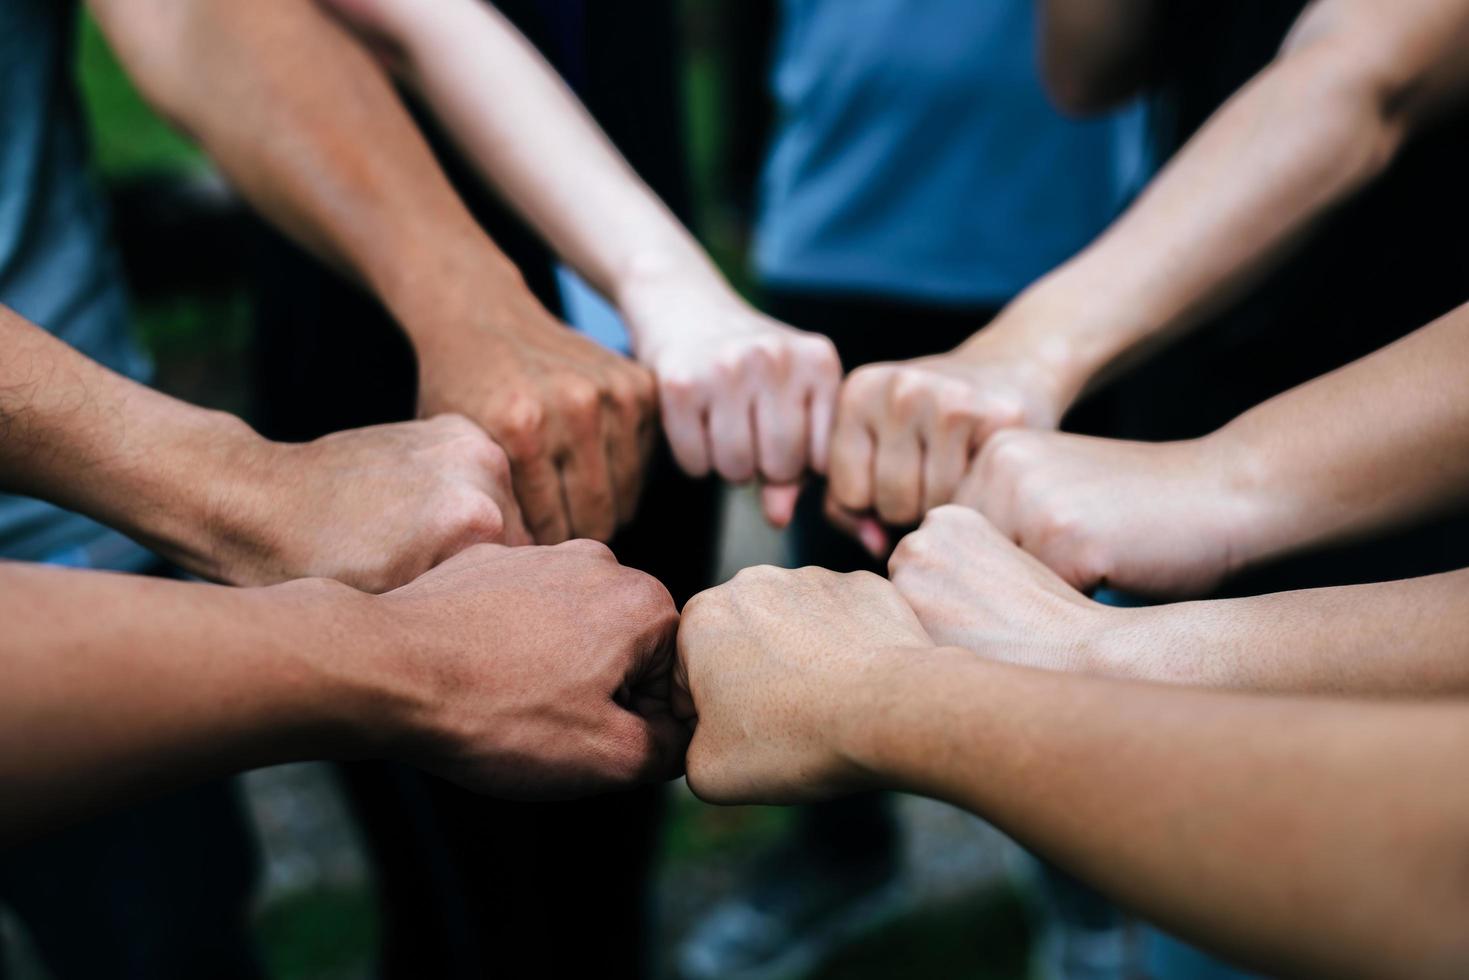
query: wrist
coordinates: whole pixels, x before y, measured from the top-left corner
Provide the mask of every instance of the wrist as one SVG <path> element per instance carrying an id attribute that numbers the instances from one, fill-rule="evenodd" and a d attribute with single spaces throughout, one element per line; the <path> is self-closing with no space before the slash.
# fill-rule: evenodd
<path id="1" fill-rule="evenodd" d="M 1269 456 L 1230 424 L 1213 433 L 1189 442 L 1197 449 L 1197 470 L 1210 474 L 1208 479 L 1218 502 L 1215 507 L 1214 531 L 1227 556 L 1226 576 L 1235 574 L 1289 548 L 1291 530 L 1299 524 L 1300 509 L 1271 470 Z"/>
<path id="2" fill-rule="evenodd" d="M 469 328 L 511 334 L 525 326 L 526 317 L 521 313 L 527 303 L 539 306 L 518 268 L 477 230 L 471 240 L 444 249 L 437 243 L 406 251 L 423 257 L 410 263 L 398 260 L 388 272 L 374 281 L 374 289 L 419 354 L 449 347 Z"/>
<path id="3" fill-rule="evenodd" d="M 681 335 L 703 334 L 716 326 L 719 311 L 743 309 L 746 303 L 702 254 L 685 254 L 684 250 L 644 250 L 628 258 L 618 271 L 611 299 L 625 320 L 636 350 L 642 351 L 657 347 Z"/>
<path id="4" fill-rule="evenodd" d="M 275 669 L 286 689 L 279 701 L 288 708 L 282 725 L 299 732 L 311 758 L 388 758 L 409 729 L 422 702 L 408 669 L 410 645 L 401 642 L 391 620 L 382 614 L 382 597 L 366 594 L 331 579 L 309 578 L 246 591 L 269 603 L 261 618 L 271 624 L 272 636 L 279 638 L 290 667 Z"/>
<path id="5" fill-rule="evenodd" d="M 843 689 L 833 700 L 834 712 L 822 729 L 832 733 L 833 749 L 857 776 L 861 788 L 913 789 L 913 774 L 908 772 L 902 749 L 910 743 L 914 725 L 920 722 L 913 716 L 925 713 L 933 691 L 946 671 L 980 659 L 976 654 L 959 648 L 934 646 L 925 648 L 905 648 L 882 651 L 864 670 L 845 675 Z"/>

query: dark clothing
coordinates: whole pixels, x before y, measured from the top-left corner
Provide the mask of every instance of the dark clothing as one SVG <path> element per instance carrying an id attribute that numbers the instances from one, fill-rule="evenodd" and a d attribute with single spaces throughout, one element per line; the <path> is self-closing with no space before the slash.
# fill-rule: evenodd
<path id="1" fill-rule="evenodd" d="M 248 927 L 258 865 L 256 844 L 234 781 L 215 782 L 113 812 L 6 851 L 0 858 L 0 899 L 25 925 L 50 976 L 58 980 L 196 980 L 202 976 L 222 980 L 252 980 L 263 975 Z M 0 976 L 4 973 L 4 951 L 0 949 Z"/>

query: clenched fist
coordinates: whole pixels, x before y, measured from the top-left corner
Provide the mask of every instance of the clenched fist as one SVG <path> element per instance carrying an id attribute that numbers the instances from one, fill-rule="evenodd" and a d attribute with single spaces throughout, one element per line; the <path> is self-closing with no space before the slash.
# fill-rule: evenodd
<path id="1" fill-rule="evenodd" d="M 936 643 L 968 649 L 991 659 L 1049 669 L 1085 670 L 1091 667 L 1092 644 L 1127 613 L 1095 603 L 1064 583 L 1042 564 L 1009 541 L 980 514 L 961 506 L 945 506 L 930 512 L 919 529 L 902 538 L 888 563 L 892 583 Z"/>
<path id="2" fill-rule="evenodd" d="M 1016 426 L 1055 427 L 1064 408 L 1055 380 L 1035 361 L 981 335 L 963 347 L 944 355 L 864 366 L 851 374 L 841 390 L 829 468 L 828 511 L 835 517 L 850 515 L 847 525 L 865 516 L 895 527 L 912 526 L 930 509 L 950 502 L 971 462 L 994 432 Z M 870 550 L 878 550 L 883 538 L 861 535 Z"/>
<path id="3" fill-rule="evenodd" d="M 639 358 L 652 369 L 657 379 L 664 427 L 675 457 L 685 471 L 697 477 L 712 472 L 736 484 L 758 478 L 766 487 L 764 501 L 767 518 L 778 527 L 790 522 L 799 481 L 808 470 L 825 473 L 834 407 L 842 372 L 839 358 L 829 338 L 791 328 L 758 313 L 727 288 L 676 284 L 646 284 L 624 290 L 621 307 L 638 339 Z"/>
<path id="4" fill-rule="evenodd" d="M 400 589 L 373 600 L 374 632 L 391 653 L 390 676 L 400 678 L 400 699 L 387 714 L 385 754 L 416 764 L 476 791 L 517 799 L 563 799 L 677 776 L 681 770 L 688 729 L 671 714 L 669 697 L 678 615 L 667 591 L 652 577 L 618 564 L 606 546 L 580 539 L 552 547 L 508 548 L 488 545 L 470 549 Z"/>
<path id="5" fill-rule="evenodd" d="M 339 432 L 305 444 L 270 443 L 251 437 L 230 460 L 209 520 L 210 542 L 204 554 L 169 554 L 182 565 L 209 577 L 237 585 L 261 585 L 310 576 L 335 579 L 365 591 L 380 592 L 400 586 L 467 547 L 479 543 L 523 544 L 528 541 L 511 488 L 507 456 L 483 431 L 463 417 L 446 415 L 427 420 Z"/>
<path id="6" fill-rule="evenodd" d="M 760 567 L 743 570 L 729 583 L 696 596 L 686 607 L 678 638 L 680 672 L 674 695 L 677 710 L 696 724 L 687 760 L 688 784 L 701 799 L 717 803 L 795 803 L 867 787 L 868 777 L 849 752 L 848 738 L 860 738 L 867 715 L 862 698 L 874 688 L 867 683 L 896 664 L 929 651 L 934 644 L 890 583 L 869 573 L 840 574 L 817 568 L 790 570 Z"/>
<path id="7" fill-rule="evenodd" d="M 996 528 L 1052 569 L 1071 586 L 1084 591 L 1104 586 L 1146 595 L 1172 597 L 1204 594 L 1238 568 L 1241 536 L 1259 510 L 1244 491 L 1245 480 L 1209 439 L 1164 443 L 1127 442 L 1056 433 L 1013 430 L 997 434 L 988 442 L 955 500 L 984 514 Z"/>
<path id="8" fill-rule="evenodd" d="M 546 312 L 529 294 L 519 289 L 503 301 L 511 307 L 495 318 L 499 326 L 444 330 L 418 342 L 421 415 L 457 411 L 480 425 L 508 452 L 515 490 L 526 524 L 537 543 L 552 544 L 579 537 L 607 541 L 635 512 L 656 433 L 656 394 L 652 375 L 645 369 L 565 327 Z"/>

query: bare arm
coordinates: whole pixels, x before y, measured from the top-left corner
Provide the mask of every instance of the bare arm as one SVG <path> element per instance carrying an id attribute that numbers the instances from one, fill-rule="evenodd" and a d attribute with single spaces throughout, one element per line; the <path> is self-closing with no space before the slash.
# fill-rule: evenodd
<path id="1" fill-rule="evenodd" d="M 1469 491 L 1469 392 L 1462 380 L 1469 361 L 1469 305 L 1378 352 L 1263 403 L 1206 438 L 1165 443 L 1141 443 L 1017 429 L 999 433 L 988 442 L 955 499 L 979 511 L 1078 590 L 1103 585 L 1147 595 L 1184 596 L 1202 594 L 1233 572 L 1300 550 L 1364 537 L 1462 505 Z"/>
<path id="2" fill-rule="evenodd" d="M 212 775 L 299 759 L 382 757 L 419 765 L 476 790 L 509 797 L 558 798 L 671 776 L 680 766 L 686 734 L 668 712 L 666 682 L 677 615 L 665 590 L 646 575 L 619 566 L 603 546 L 581 541 L 556 548 L 471 548 L 392 594 L 372 597 L 331 582 L 306 580 L 260 589 L 240 589 L 0 562 L 0 783 L 0 846 L 121 800 Z"/>
<path id="3" fill-rule="evenodd" d="M 935 646 L 888 587 L 873 576 L 761 569 L 697 598 L 687 607 L 679 638 L 687 712 L 698 717 L 687 764 L 690 785 L 701 798 L 717 803 L 788 803 L 852 790 L 892 787 L 945 799 L 982 815 L 1028 846 L 1184 937 L 1276 974 L 1347 977 L 1457 977 L 1469 964 L 1469 829 L 1469 783 L 1462 775 L 1469 744 L 1469 702 L 1389 705 L 1203 692 L 1040 671 L 990 662 L 964 650 Z"/>
<path id="4" fill-rule="evenodd" d="M 381 69 L 363 46 L 310 0 L 270 0 L 241 4 L 225 0 L 92 0 L 97 19 L 146 96 L 201 143 L 254 206 L 295 238 L 364 283 L 386 305 L 411 338 L 418 356 L 421 414 L 457 412 L 480 424 L 510 455 L 516 493 L 536 540 L 549 544 L 579 535 L 607 539 L 636 510 L 656 406 L 652 380 L 642 369 L 561 327 L 531 295 L 516 271 L 464 209 Z"/>
<path id="5" fill-rule="evenodd" d="M 741 483 L 755 476 L 777 484 L 792 484 L 811 465 L 824 470 L 828 429 L 841 369 L 833 348 L 824 338 L 796 331 L 760 316 L 739 298 L 692 237 L 626 163 L 572 93 L 535 50 L 493 7 L 476 0 L 329 0 L 349 21 L 393 51 L 404 77 L 425 97 L 494 187 L 529 221 L 566 261 L 618 306 L 627 321 L 638 357 L 658 375 L 665 427 L 679 463 L 696 476 L 712 470 Z M 790 517 L 780 509 L 770 514 L 780 524 Z"/>
<path id="6" fill-rule="evenodd" d="M 1469 76 L 1469 63 L 1459 55 L 1469 40 L 1469 0 L 1418 0 L 1390 6 L 1366 0 L 1317 0 L 1300 19 L 1280 56 L 1215 114 L 1124 215 L 1090 247 L 1027 290 L 976 336 L 946 356 L 858 368 L 843 387 L 833 439 L 831 486 L 833 500 L 850 510 L 872 510 L 892 525 L 911 524 L 921 511 L 954 499 L 958 471 L 994 432 L 1011 427 L 1054 428 L 1080 393 L 1123 365 L 1199 324 L 1246 289 L 1303 240 L 1329 211 L 1382 173 L 1411 132 L 1439 118 L 1462 98 Z"/>
<path id="7" fill-rule="evenodd" d="M 1066 111 L 1076 113 L 1097 112 L 1121 103 L 1139 92 L 1148 79 L 1161 11 L 1158 0 L 1134 0 L 1105 4 L 1094 3 L 1089 0 L 1044 0 L 1039 4 L 1041 52 L 1040 57 L 1044 81 L 1053 100 Z"/>
<path id="8" fill-rule="evenodd" d="M 131 381 L 99 365 L 4 307 L 0 310 L 0 486 L 10 491 L 45 499 L 121 530 L 196 575 L 233 584 L 260 585 L 309 576 L 330 577 L 373 592 L 397 587 L 462 548 L 484 541 L 526 542 L 503 452 L 476 427 L 453 417 L 352 431 L 297 446 L 266 441 L 235 416 L 194 407 Z"/>
<path id="9" fill-rule="evenodd" d="M 920 529 L 902 540 L 890 563 L 893 581 L 935 640 L 1011 663 L 1173 683 L 1260 691 L 1345 694 L 1364 696 L 1469 696 L 1469 570 L 1396 582 L 1289 592 L 1255 597 L 1122 609 L 1098 604 L 1080 594 L 971 510 L 952 506 L 933 511 Z"/>

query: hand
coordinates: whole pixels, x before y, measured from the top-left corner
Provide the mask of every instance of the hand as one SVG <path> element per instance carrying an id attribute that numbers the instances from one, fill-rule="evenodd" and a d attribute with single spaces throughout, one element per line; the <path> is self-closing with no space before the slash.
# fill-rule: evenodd
<path id="1" fill-rule="evenodd" d="M 506 455 L 484 432 L 461 416 L 441 416 L 428 420 L 346 431 L 303 444 L 268 443 L 252 436 L 247 450 L 224 469 L 223 489 L 207 523 L 214 533 L 208 556 L 172 556 L 211 577 L 236 585 L 261 585 L 305 577 L 332 578 L 368 592 L 381 592 L 408 582 L 443 560 L 478 542 L 528 543 L 510 484 Z"/>
<path id="2" fill-rule="evenodd" d="M 1066 406 L 1057 380 L 1041 367 L 1041 362 L 1003 340 L 990 339 L 983 333 L 962 347 L 944 355 L 866 366 L 853 371 L 842 388 L 832 442 L 827 511 L 841 527 L 863 530 L 859 538 L 879 558 L 886 551 L 887 537 L 872 519 L 897 527 L 912 526 L 930 509 L 951 501 L 970 463 L 995 431 L 1018 426 L 1054 428 Z"/>
<path id="3" fill-rule="evenodd" d="M 825 473 L 831 424 L 842 370 L 834 345 L 824 336 L 800 331 L 759 314 L 726 288 L 647 286 L 625 290 L 620 305 L 638 341 L 639 357 L 657 377 L 664 425 L 674 456 L 685 471 L 697 477 L 713 471 L 734 484 L 758 478 L 765 484 L 764 503 L 767 518 L 776 526 L 785 526 L 792 517 L 800 481 L 807 469 Z"/>
<path id="4" fill-rule="evenodd" d="M 864 721 L 864 686 L 890 664 L 930 649 L 934 644 L 890 584 L 871 573 L 840 574 L 812 567 L 793 571 L 761 567 L 744 570 L 727 584 L 700 594 L 687 604 L 678 637 L 679 672 L 675 690 L 676 711 L 697 721 L 687 760 L 689 786 L 703 800 L 719 803 L 793 803 L 865 788 L 869 779 L 844 748 L 845 731 Z"/>
<path id="5" fill-rule="evenodd" d="M 1207 593 L 1239 565 L 1238 529 L 1250 523 L 1252 509 L 1243 492 L 1243 461 L 1236 466 L 1208 439 L 1166 443 L 1125 442 L 1063 434 L 1011 430 L 991 438 L 957 495 L 957 502 L 981 511 L 998 530 L 1050 567 L 1070 585 L 1085 592 L 1101 585 L 1145 595 L 1174 597 Z"/>
<path id="6" fill-rule="evenodd" d="M 509 454 L 516 496 L 535 542 L 550 545 L 581 536 L 606 542 L 635 512 L 656 433 L 656 391 L 649 371 L 563 326 L 546 313 L 522 287 L 504 300 L 512 306 L 496 321 L 509 326 L 441 330 L 418 342 L 421 414 L 458 411 L 482 426 Z"/>
<path id="7" fill-rule="evenodd" d="M 1123 617 L 1126 612 L 1096 604 L 1065 584 L 1051 571 L 1009 541 L 982 516 L 962 506 L 944 506 L 930 512 L 919 529 L 902 538 L 889 561 L 892 584 L 936 643 L 964 648 L 995 660 L 1049 669 L 1086 670 L 1093 666 L 1093 644 L 1111 624 L 1110 616 Z"/>
<path id="8" fill-rule="evenodd" d="M 508 548 L 483 545 L 461 553 L 408 585 L 375 600 L 374 627 L 394 652 L 390 661 L 406 711 L 389 712 L 396 721 L 390 754 L 477 791 L 515 799 L 570 798 L 679 775 L 689 732 L 669 711 L 669 689 L 678 616 L 668 592 L 652 577 L 618 564 L 606 546 L 580 539 L 553 547 Z"/>

